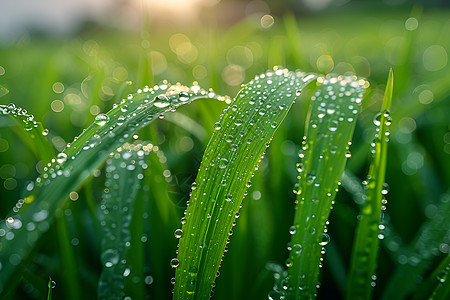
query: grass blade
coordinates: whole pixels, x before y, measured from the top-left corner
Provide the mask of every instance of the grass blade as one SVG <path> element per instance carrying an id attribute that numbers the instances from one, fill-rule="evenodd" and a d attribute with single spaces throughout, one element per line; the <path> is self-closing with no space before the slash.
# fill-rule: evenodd
<path id="1" fill-rule="evenodd" d="M 448 278 L 448 274 L 450 271 L 450 255 L 445 255 L 440 264 L 430 274 L 427 279 L 414 294 L 412 297 L 413 300 L 424 299 L 428 297 L 428 299 L 448 299 L 450 288 Z"/>
<path id="2" fill-rule="evenodd" d="M 389 112 L 392 98 L 393 84 L 393 73 L 391 68 L 388 77 L 380 118 L 375 119 L 374 123 L 379 127 L 377 135 L 374 141 L 373 156 L 366 182 L 366 199 L 361 210 L 361 216 L 357 224 L 356 235 L 353 246 L 348 284 L 347 285 L 347 299 L 370 299 L 372 294 L 373 288 L 372 284 L 376 266 L 380 235 L 379 230 L 379 226 L 381 222 L 382 202 L 384 196 L 383 187 L 385 178 L 387 155 L 388 129 L 391 122 Z"/>
<path id="3" fill-rule="evenodd" d="M 9 279 L 13 277 L 22 260 L 26 258 L 41 235 L 48 230 L 50 225 L 54 219 L 55 211 L 63 205 L 63 201 L 71 191 L 77 190 L 106 159 L 110 153 L 132 137 L 133 133 L 145 126 L 166 112 L 175 110 L 179 106 L 200 98 L 217 98 L 221 101 L 225 98 L 203 90 L 199 86 L 195 85 L 191 88 L 179 84 L 170 86 L 166 82 L 162 85 L 139 90 L 137 94 L 128 97 L 106 114 L 97 115 L 95 122 L 90 126 L 68 146 L 64 152 L 57 155 L 56 159 L 50 164 L 44 168 L 44 172 L 36 181 L 29 195 L 19 201 L 0 226 L 0 263 L 2 267 L 2 275 L 0 279 L 0 293 L 5 287 Z M 12 109 L 1 106 L 3 114 L 9 114 Z"/>
<path id="4" fill-rule="evenodd" d="M 144 176 L 144 170 L 148 167 L 145 159 L 151 150 L 147 145 L 126 143 L 111 154 L 106 164 L 106 175 L 105 188 L 102 199 L 101 208 L 101 223 L 103 228 L 103 232 L 101 246 L 101 260 L 103 267 L 98 287 L 98 297 L 102 299 L 122 299 L 125 295 L 125 290 L 124 279 L 134 272 L 130 267 L 126 259 L 128 250 L 131 244 L 131 237 L 130 226 L 134 209 L 134 204 L 137 194 L 141 187 L 141 182 Z"/>
<path id="5" fill-rule="evenodd" d="M 51 300 L 52 299 L 52 295 L 53 287 L 54 289 L 56 285 L 55 281 L 52 280 L 51 277 L 49 277 L 48 288 L 47 300 Z"/>
<path id="6" fill-rule="evenodd" d="M 324 251 L 324 247 L 329 241 L 327 230 L 328 219 L 336 193 L 339 181 L 342 175 L 346 161 L 349 156 L 349 147 L 363 95 L 365 80 L 356 81 L 356 77 L 328 77 L 318 79 L 319 86 L 315 95 L 312 99 L 308 115 L 307 125 L 302 150 L 299 155 L 302 160 L 298 167 L 300 173 L 298 185 L 293 189 L 297 196 L 294 222 L 289 231 L 291 235 L 291 241 L 288 247 L 290 251 L 286 264 L 288 268 L 287 275 L 281 282 L 281 286 L 275 286 L 275 291 L 270 292 L 274 295 L 285 296 L 294 299 L 308 299 L 315 298 L 321 264 L 321 256 Z"/>
<path id="7" fill-rule="evenodd" d="M 209 298 L 229 235 L 235 221 L 248 185 L 257 166 L 276 129 L 284 118 L 300 90 L 316 76 L 299 73 L 291 73 L 286 70 L 277 69 L 258 76 L 243 88 L 215 126 L 215 131 L 206 149 L 196 181 L 193 185 L 192 193 L 183 223 L 178 256 L 170 262 L 176 269 L 176 277 L 174 293 L 174 299 L 198 299 Z"/>
<path id="8" fill-rule="evenodd" d="M 450 214 L 450 195 L 447 193 L 441 196 L 440 202 L 437 206 L 436 215 L 422 226 L 414 241 L 402 255 L 404 261 L 395 271 L 389 281 L 389 283 L 383 294 L 382 299 L 404 299 L 413 291 L 415 286 L 420 282 L 420 278 L 423 278 L 424 274 L 429 268 L 436 253 L 443 252 L 447 255 L 445 248 L 443 250 L 441 247 L 446 244 L 449 238 L 448 228 L 450 227 L 450 221 L 448 217 Z"/>
<path id="9" fill-rule="evenodd" d="M 438 272 L 433 273 L 431 278 L 438 282 L 430 298 L 431 299 L 441 300 L 448 299 L 448 298 L 450 294 L 450 282 L 449 278 L 450 266 L 450 256 L 447 255 L 446 257 L 440 265 L 438 269 L 436 271 Z"/>

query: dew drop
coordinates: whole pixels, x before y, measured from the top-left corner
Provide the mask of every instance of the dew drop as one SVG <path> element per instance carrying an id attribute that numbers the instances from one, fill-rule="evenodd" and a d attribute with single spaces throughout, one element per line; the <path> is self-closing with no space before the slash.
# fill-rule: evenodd
<path id="1" fill-rule="evenodd" d="M 179 93 L 179 100 L 182 102 L 188 101 L 189 99 L 189 94 L 186 92 L 183 91 Z"/>
<path id="2" fill-rule="evenodd" d="M 191 266 L 193 267 L 190 267 L 189 271 L 189 275 L 192 277 L 193 277 L 197 276 L 198 272 L 197 268 L 195 266 Z"/>
<path id="3" fill-rule="evenodd" d="M 67 155 L 64 153 L 59 153 L 56 157 L 56 161 L 61 164 L 64 163 L 67 159 Z"/>
<path id="4" fill-rule="evenodd" d="M 330 121 L 328 125 L 328 129 L 333 132 L 337 130 L 338 126 L 338 122 L 339 121 L 333 120 L 331 121 Z"/>
<path id="5" fill-rule="evenodd" d="M 379 113 L 374 117 L 373 122 L 376 126 L 380 126 L 381 124 L 381 117 L 382 113 L 381 112 Z"/>
<path id="6" fill-rule="evenodd" d="M 221 158 L 218 165 L 219 167 L 219 168 L 223 169 L 227 167 L 228 163 L 228 160 L 225 158 Z"/>
<path id="7" fill-rule="evenodd" d="M 173 268 L 177 268 L 179 265 L 179 260 L 177 258 L 173 258 L 170 262 L 171 267 Z"/>
<path id="8" fill-rule="evenodd" d="M 105 251 L 104 251 L 101 256 L 103 262 L 104 260 L 105 264 L 105 267 L 107 267 L 109 268 L 115 265 L 119 262 L 119 255 L 117 250 L 113 249 L 109 249 Z"/>
<path id="9" fill-rule="evenodd" d="M 319 245 L 324 246 L 326 246 L 330 241 L 330 236 L 328 234 L 324 233 L 322 235 L 321 242 L 320 240 Z"/>
<path id="10" fill-rule="evenodd" d="M 294 225 L 290 227 L 289 232 L 291 235 L 295 234 L 296 232 L 296 228 Z"/>
<path id="11" fill-rule="evenodd" d="M 98 114 L 95 118 L 95 124 L 96 124 L 100 126 L 104 126 L 110 119 L 108 115 L 104 114 Z"/>
<path id="12" fill-rule="evenodd" d="M 437 280 L 442 283 L 444 283 L 446 281 L 447 273 L 445 270 L 440 270 L 442 271 L 439 271 L 436 275 Z"/>
<path id="13" fill-rule="evenodd" d="M 181 238 L 183 232 L 182 229 L 177 229 L 174 231 L 174 235 L 177 239 Z"/>
<path id="14" fill-rule="evenodd" d="M 308 173 L 306 176 L 306 183 L 310 184 L 313 183 L 313 182 L 315 179 L 316 178 L 315 173 L 311 172 L 312 173 Z"/>
<path id="15" fill-rule="evenodd" d="M 298 255 L 302 252 L 302 246 L 299 244 L 294 244 L 292 247 L 292 252 L 293 250 L 295 254 Z"/>
<path id="16" fill-rule="evenodd" d="M 287 259 L 286 259 L 285 263 L 287 268 L 292 267 L 293 263 L 293 261 L 289 258 Z M 287 285 L 283 285 L 285 286 L 282 287 L 285 288 L 283 287 L 286 286 L 286 290 L 287 289 Z"/>
<path id="17" fill-rule="evenodd" d="M 146 276 L 144 280 L 145 284 L 150 285 L 154 282 L 154 278 L 150 275 Z"/>
<path id="18" fill-rule="evenodd" d="M 232 194 L 226 194 L 225 199 L 225 201 L 229 201 L 228 202 L 232 200 Z"/>
<path id="19" fill-rule="evenodd" d="M 170 105 L 170 103 L 169 99 L 166 95 L 162 94 L 160 94 L 154 98 L 154 105 L 159 108 L 164 108 Z"/>
<path id="20" fill-rule="evenodd" d="M 125 118 L 124 116 L 119 116 L 118 118 L 117 125 L 121 126 L 122 125 L 123 125 Z"/>
<path id="21" fill-rule="evenodd" d="M 221 129 L 222 125 L 220 122 L 216 122 L 215 124 L 214 122 L 214 128 L 216 131 Z"/>
<path id="22" fill-rule="evenodd" d="M 381 194 L 385 195 L 389 193 L 389 189 L 390 189 L 389 185 L 387 183 L 383 183 L 382 187 Z"/>

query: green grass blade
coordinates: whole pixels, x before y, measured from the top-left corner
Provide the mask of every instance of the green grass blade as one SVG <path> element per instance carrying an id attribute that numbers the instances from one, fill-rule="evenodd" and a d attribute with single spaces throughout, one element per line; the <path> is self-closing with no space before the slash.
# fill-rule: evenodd
<path id="1" fill-rule="evenodd" d="M 422 226 L 415 239 L 408 249 L 402 255 L 403 259 L 407 259 L 403 263 L 399 265 L 389 280 L 389 283 L 384 292 L 382 298 L 387 300 L 392 299 L 404 299 L 414 290 L 419 278 L 423 278 L 425 273 L 430 267 L 436 253 L 444 252 L 445 256 L 449 254 L 441 250 L 442 245 L 446 244 L 449 238 L 448 228 L 450 228 L 450 221 L 448 217 L 450 214 L 450 197 L 447 192 L 441 196 L 440 202 L 437 206 L 436 213 L 431 219 Z"/>
<path id="2" fill-rule="evenodd" d="M 0 105 L 0 115 L 6 115 L 17 121 L 21 129 L 18 134 L 26 144 L 28 144 L 34 152 L 38 158 L 45 162 L 50 162 L 54 155 L 54 149 L 50 142 L 46 138 L 48 131 L 44 129 L 41 123 L 34 120 L 34 116 L 29 114 L 24 108 L 16 107 L 13 103 L 6 105 Z"/>
<path id="3" fill-rule="evenodd" d="M 125 289 L 124 278 L 130 276 L 134 276 L 134 270 L 131 269 L 127 260 L 127 252 L 131 245 L 131 235 L 130 226 L 134 209 L 134 205 L 138 192 L 141 188 L 141 183 L 144 176 L 144 171 L 148 166 L 145 159 L 151 149 L 138 143 L 131 145 L 127 143 L 111 154 L 106 164 L 106 174 L 105 189 L 102 197 L 101 210 L 102 237 L 101 246 L 101 261 L 103 268 L 100 278 L 98 288 L 98 297 L 101 299 L 122 299 L 125 295 Z"/>
<path id="4" fill-rule="evenodd" d="M 36 181 L 33 188 L 28 196 L 20 200 L 13 209 L 0 224 L 0 263 L 2 267 L 2 275 L 0 279 L 0 293 L 5 287 L 9 279 L 13 277 L 18 265 L 26 258 L 41 235 L 46 232 L 54 219 L 55 211 L 64 204 L 64 200 L 71 191 L 78 190 L 91 175 L 95 169 L 99 168 L 111 152 L 130 139 L 137 130 L 145 126 L 166 112 L 175 110 L 179 106 L 200 98 L 217 98 L 221 101 L 225 98 L 203 90 L 197 84 L 191 88 L 178 84 L 172 86 L 165 84 L 149 89 L 139 90 L 137 94 L 128 97 L 106 114 L 97 115 L 94 123 L 90 126 L 69 145 L 63 153 L 58 154 L 54 161 L 44 168 L 44 172 Z M 6 110 L 2 107 L 3 113 L 9 113 L 11 109 Z"/>
<path id="5" fill-rule="evenodd" d="M 450 288 L 448 280 L 448 274 L 450 271 L 450 255 L 446 254 L 442 259 L 441 262 L 428 277 L 424 283 L 420 285 L 419 289 L 415 291 L 412 297 L 413 300 L 426 299 L 448 299 Z"/>
<path id="6" fill-rule="evenodd" d="M 52 293 L 54 287 L 55 289 L 56 284 L 51 278 L 50 276 L 49 278 L 48 285 L 48 289 L 47 300 L 51 300 L 52 298 Z"/>
<path id="7" fill-rule="evenodd" d="M 304 60 L 303 48 L 301 47 L 302 39 L 298 28 L 298 24 L 296 18 L 291 14 L 286 14 L 283 19 L 284 29 L 286 33 L 287 38 L 287 42 L 289 45 L 289 49 L 291 53 L 293 61 L 298 68 L 303 69 L 307 66 Z"/>
<path id="8" fill-rule="evenodd" d="M 79 273 L 77 271 L 77 262 L 74 248 L 71 242 L 71 239 L 69 231 L 69 226 L 66 214 L 61 213 L 61 214 L 57 216 L 55 224 L 56 224 L 58 235 L 58 240 L 61 253 L 61 267 L 67 270 L 73 270 L 70 272 L 65 272 L 64 275 L 65 279 L 63 284 L 66 290 L 67 288 L 68 295 L 67 300 L 77 300 L 82 299 L 81 292 L 80 283 L 78 277 Z M 64 285 L 65 283 L 70 283 L 66 285 Z"/>
<path id="9" fill-rule="evenodd" d="M 286 262 L 288 276 L 282 281 L 282 285 L 275 289 L 275 293 L 294 299 L 309 299 L 315 297 L 318 284 L 323 248 L 329 241 L 327 230 L 328 219 L 336 193 L 339 181 L 342 175 L 346 161 L 349 156 L 349 146 L 352 138 L 364 91 L 365 80 L 356 81 L 356 77 L 330 77 L 318 80 L 319 86 L 311 102 L 307 121 L 306 134 L 304 138 L 302 150 L 299 155 L 302 160 L 298 166 L 300 174 L 299 182 L 294 191 L 297 195 L 294 222 L 289 230 L 291 237 L 289 257 Z"/>
<path id="10" fill-rule="evenodd" d="M 347 284 L 347 299 L 370 299 L 373 291 L 372 283 L 373 281 L 372 277 L 375 273 L 376 269 L 380 235 L 380 231 L 379 227 L 381 220 L 383 193 L 383 186 L 385 178 L 387 156 L 388 128 L 391 122 L 389 112 L 392 97 L 393 85 L 393 73 L 391 68 L 388 78 L 380 118 L 373 121 L 378 127 L 378 133 L 374 141 L 373 156 L 366 182 L 366 199 L 361 210 L 361 216 L 358 222 L 356 232 L 352 253 L 349 277 Z"/>
<path id="11" fill-rule="evenodd" d="M 450 266 L 450 256 L 447 255 L 436 271 L 431 275 L 431 279 L 438 282 L 430 298 L 434 300 L 443 300 L 447 299 L 450 295 L 450 282 L 449 278 Z"/>
<path id="12" fill-rule="evenodd" d="M 194 185 L 182 228 L 182 235 L 180 239 L 178 257 L 170 262 L 176 269 L 176 277 L 174 293 L 174 299 L 204 299 L 209 298 L 232 227 L 253 174 L 276 129 L 284 118 L 299 92 L 314 76 L 301 73 L 293 73 L 279 69 L 258 76 L 243 88 L 215 126 L 215 131 L 206 150 Z"/>

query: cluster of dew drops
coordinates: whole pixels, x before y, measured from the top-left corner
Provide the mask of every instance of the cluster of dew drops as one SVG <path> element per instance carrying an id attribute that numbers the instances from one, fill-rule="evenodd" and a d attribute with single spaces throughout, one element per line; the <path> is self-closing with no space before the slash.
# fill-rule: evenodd
<path id="1" fill-rule="evenodd" d="M 299 96 L 302 86 L 315 78 L 315 75 L 298 72 L 295 75 L 286 69 L 275 67 L 273 71 L 269 71 L 256 77 L 246 85 L 243 85 L 243 89 L 238 97 L 248 97 L 249 110 L 253 107 L 259 98 L 259 105 L 255 110 L 260 118 L 267 116 L 274 102 L 280 101 L 280 94 L 272 101 L 263 102 L 268 93 L 276 93 L 278 86 L 286 84 L 286 97 Z M 189 284 L 195 281 L 198 271 L 196 267 L 192 266 L 188 271 L 191 279 L 188 283 L 187 290 L 188 294 L 195 292 Z M 217 167 L 221 169 L 228 168 L 229 160 L 223 157 L 217 160 Z M 172 258 L 169 264 L 174 268 L 179 267 L 180 263 L 179 258 Z M 222 122 L 216 122 L 213 127 L 215 132 L 220 132 L 223 127 Z M 183 235 L 183 230 L 179 228 L 175 230 L 174 234 L 175 238 L 180 239 Z M 233 120 L 233 124 L 238 128 L 243 125 L 243 120 L 239 118 Z M 233 230 L 231 229 L 225 246 L 224 253 L 228 252 L 228 246 Z M 225 194 L 224 201 L 231 202 L 233 196 L 230 194 Z M 233 140 L 233 135 L 225 136 L 225 141 L 230 144 Z M 189 211 L 186 209 L 181 220 L 183 226 L 186 222 L 186 215 Z M 191 187 L 191 195 L 193 191 L 197 189 L 197 185 L 194 181 Z M 235 219 L 232 226 L 236 226 L 236 219 L 240 216 L 239 211 L 235 213 Z M 285 109 L 286 105 L 282 103 L 277 106 L 280 111 Z M 232 105 L 228 108 L 233 111 L 237 111 L 237 105 Z M 275 122 L 273 122 L 269 125 L 274 129 L 279 125 Z M 257 122 L 253 119 L 249 121 L 249 125 L 253 125 Z M 248 181 L 245 186 L 250 189 L 252 182 Z M 231 151 L 235 150 L 239 147 L 232 144 Z M 247 139 L 245 144 L 251 144 L 253 140 Z M 262 156 L 257 160 L 259 164 L 264 156 L 265 151 Z M 204 242 L 198 246 L 201 248 L 206 246 Z M 215 162 L 211 161 L 211 166 L 216 166 Z M 295 87 L 299 88 L 294 92 L 291 91 Z M 175 283 L 175 278 L 172 278 L 170 282 Z M 224 178 L 222 185 L 227 184 Z M 269 145 L 270 141 L 266 145 L 266 150 Z M 248 194 L 245 190 L 244 197 Z M 258 166 L 254 169 L 258 170 Z M 242 203 L 239 208 L 242 208 Z M 178 249 L 175 253 L 178 254 Z M 219 271 L 216 276 L 219 276 Z M 300 82 L 297 80 L 301 78 Z"/>
<path id="2" fill-rule="evenodd" d="M 105 188 L 100 207 L 103 217 L 100 224 L 103 228 L 106 237 L 112 241 L 117 238 L 115 231 L 116 225 L 113 220 L 106 221 L 107 216 L 111 213 L 110 209 L 117 209 L 117 204 L 111 202 L 111 197 L 110 190 L 118 188 L 115 180 L 121 180 L 117 171 L 117 167 L 113 163 L 113 159 L 120 159 L 122 160 L 118 167 L 131 172 L 137 170 L 136 174 L 132 175 L 137 178 L 139 182 L 144 178 L 144 173 L 148 166 L 145 157 L 149 155 L 152 150 L 159 158 L 161 163 L 165 162 L 165 157 L 163 152 L 156 146 L 150 143 L 145 143 L 139 140 L 137 135 L 132 137 L 137 140 L 133 143 L 125 143 L 114 152 L 110 154 L 110 159 L 107 160 L 105 171 L 107 180 L 105 183 Z M 123 247 L 127 248 L 131 246 L 131 238 L 129 228 L 129 223 L 131 220 L 131 214 L 124 214 L 122 220 L 122 228 L 119 233 L 120 237 L 119 248 L 107 248 L 102 250 L 101 259 L 107 269 L 115 266 L 120 263 L 123 270 L 122 277 L 128 277 L 133 274 L 132 268 L 124 266 L 128 263 L 125 258 L 120 260 L 120 256 L 119 251 L 123 251 Z M 124 212 L 130 212 L 130 208 L 133 204 L 133 198 L 120 199 L 122 203 L 120 209 Z M 152 284 L 154 279 L 150 274 L 144 277 L 144 283 L 148 285 Z M 145 243 L 147 239 L 146 235 L 142 235 L 141 242 Z M 141 216 L 145 219 L 148 219 L 148 213 L 144 212 Z M 144 185 L 142 189 L 147 192 L 149 187 Z M 138 191 L 141 187 L 140 182 L 135 187 Z M 138 280 L 135 274 L 132 280 Z M 118 244 L 112 243 L 116 246 Z"/>
<path id="3" fill-rule="evenodd" d="M 354 116 L 357 115 L 362 99 L 362 87 L 368 87 L 368 82 L 364 80 L 358 80 L 353 76 L 344 77 L 342 76 L 335 77 L 327 76 L 318 78 L 317 83 L 327 85 L 325 94 L 319 89 L 311 99 L 313 101 L 318 101 L 318 113 L 310 119 L 310 125 L 315 131 L 326 115 L 331 115 L 338 114 L 339 110 L 342 109 L 340 104 L 333 101 L 344 96 L 350 97 L 351 104 L 347 107 L 351 116 L 347 116 L 342 112 L 337 116 L 337 120 L 330 120 L 327 124 L 327 128 L 331 134 L 337 131 L 340 122 L 354 122 Z M 289 276 L 287 270 L 281 269 L 274 273 L 275 283 L 273 290 L 268 294 L 269 299 L 285 299 L 288 290 L 294 290 L 289 285 Z M 311 184 L 315 182 L 316 176 L 314 172 L 303 174 L 305 168 L 302 161 L 309 146 L 304 135 L 302 143 L 302 148 L 299 152 L 300 163 L 295 164 L 300 176 L 296 177 L 299 181 L 301 176 L 305 176 L 305 180 L 306 184 Z M 301 244 L 294 244 L 288 241 L 287 248 L 290 254 L 285 263 L 286 268 L 292 267 L 296 256 L 301 255 L 303 248 Z M 322 247 L 321 254 L 325 254 L 325 247 L 330 241 L 330 237 L 327 232 L 329 223 L 327 219 L 321 238 L 317 243 Z M 297 196 L 302 194 L 300 183 L 298 181 L 294 186 L 293 193 Z M 337 153 L 337 146 L 330 145 L 328 150 L 332 156 Z M 297 226 L 293 225 L 289 229 L 289 234 L 293 235 L 297 233 Z M 346 147 L 345 157 L 348 158 L 351 156 L 349 149 L 351 142 L 350 141 Z M 299 290 L 303 291 L 302 283 L 307 275 L 303 274 L 300 283 Z M 299 208 L 299 201 L 296 196 L 295 205 L 295 210 Z M 323 257 L 320 257 L 319 268 L 322 268 Z M 338 83 L 338 90 L 332 86 Z M 328 192 L 326 196 L 331 197 L 332 193 Z M 312 228 L 312 234 L 316 233 L 315 228 Z M 334 199 L 331 203 L 331 210 L 334 204 Z M 318 282 L 316 288 L 321 287 Z M 319 160 L 325 156 L 320 155 Z M 340 186 L 340 181 L 336 183 Z M 323 101 L 323 99 L 332 101 Z"/>
<path id="4" fill-rule="evenodd" d="M 165 111 L 175 111 L 176 107 L 197 98 L 212 98 L 228 103 L 232 103 L 228 97 L 216 95 L 213 90 L 204 90 L 196 82 L 190 87 L 179 84 L 172 85 L 165 81 L 160 85 L 156 85 L 152 88 L 147 86 L 138 90 L 136 94 L 131 94 L 119 104 L 114 104 L 113 108 L 121 111 L 117 119 L 111 120 L 110 114 L 99 113 L 95 118 L 93 126 L 97 126 L 96 133 L 81 146 L 76 143 L 79 137 L 75 137 L 73 142 L 67 144 L 66 150 L 59 153 L 49 162 L 44 166 L 42 175 L 33 182 L 28 183 L 25 190 L 30 194 L 23 199 L 19 199 L 13 209 L 14 214 L 9 216 L 0 230 L 0 236 L 4 236 L 9 241 L 14 239 L 15 235 L 13 229 L 20 230 L 23 226 L 19 211 L 22 206 L 33 202 L 35 197 L 32 192 L 37 187 L 49 184 L 51 180 L 59 176 L 70 177 L 71 173 L 70 168 L 64 167 L 68 160 L 74 160 L 80 152 L 92 149 L 102 142 L 102 134 L 123 143 L 132 136 L 128 133 L 153 121 L 154 115 L 147 115 L 141 124 L 133 122 L 138 112 L 152 106 L 163 110 L 158 117 L 162 118 Z M 27 220 L 26 228 L 28 235 L 28 241 L 31 243 L 37 240 L 39 235 L 37 231 L 44 232 L 48 230 L 50 226 L 48 219 L 51 207 L 45 201 L 39 204 L 39 210 L 32 215 L 32 220 Z M 10 114 L 23 121 L 25 130 L 29 131 L 39 128 L 39 123 L 34 120 L 34 116 L 29 114 L 25 109 L 19 108 L 12 104 L 0 105 L 0 113 L 4 115 Z M 22 261 L 21 255 L 13 251 L 9 260 L 10 264 L 17 265 Z M 124 124 L 122 136 L 117 137 L 113 130 Z M 49 130 L 45 129 L 40 133 L 44 136 L 48 135 Z M 100 170 L 94 169 L 94 176 L 99 176 Z M 70 147 L 73 154 L 69 156 L 67 154 Z M 0 261 L 0 271 L 2 266 Z M 124 125 L 129 120 L 128 124 Z"/>

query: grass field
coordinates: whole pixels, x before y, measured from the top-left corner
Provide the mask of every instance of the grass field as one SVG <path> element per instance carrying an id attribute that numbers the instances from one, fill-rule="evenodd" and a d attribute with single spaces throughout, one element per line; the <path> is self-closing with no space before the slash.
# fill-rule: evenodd
<path id="1" fill-rule="evenodd" d="M 49 277 L 57 283 L 52 292 L 53 299 L 109 298 L 144 299 L 169 299 L 173 290 L 177 299 L 207 298 L 212 285 L 215 299 L 280 299 L 284 292 L 293 299 L 307 299 L 317 292 L 319 299 L 444 299 L 449 295 L 450 135 L 450 67 L 448 63 L 450 44 L 450 12 L 416 7 L 410 10 L 385 11 L 349 10 L 310 17 L 280 16 L 266 29 L 249 17 L 225 29 L 207 17 L 188 29 L 151 27 L 138 32 L 87 26 L 78 36 L 56 39 L 27 35 L 12 45 L 0 46 L 0 105 L 12 103 L 25 110 L 44 126 L 30 129 L 6 115 L 0 115 L 0 276 L 1 299 L 43 299 L 48 293 Z M 275 66 L 319 74 L 356 75 L 361 79 L 358 93 L 364 94 L 360 109 L 349 101 L 358 96 L 342 96 L 342 106 L 354 105 L 359 111 L 346 127 L 340 122 L 335 137 L 314 131 L 314 113 L 321 110 L 317 98 L 340 85 L 313 78 L 294 102 L 296 89 L 304 88 L 299 75 L 274 75 L 273 82 L 264 77 L 244 85 Z M 244 92 L 254 90 L 269 95 L 264 112 L 260 106 L 253 117 L 252 97 Z M 375 229 L 356 241 L 357 222 L 364 223 L 369 214 Z M 312 238 L 300 237 L 316 214 L 322 220 Z M 320 147 L 337 147 L 326 159 L 331 165 L 320 164 Z M 317 274 L 317 278 L 305 280 L 305 295 L 290 289 L 302 290 L 301 271 Z M 301 210 L 302 197 L 313 200 L 319 196 L 321 205 Z M 386 111 L 390 88 L 388 77 L 391 66 L 393 70 L 393 94 L 388 115 Z M 199 228 L 217 216 L 218 224 L 214 232 Z M 371 256 L 361 272 L 350 264 Z M 310 187 L 307 174 L 315 174 L 322 186 Z M 376 134 L 388 137 L 389 143 L 377 142 Z M 107 128 L 112 123 L 119 125 L 113 135 Z M 153 102 L 139 107 L 150 94 Z M 281 100 L 284 110 L 272 104 Z M 375 211 L 367 211 L 371 200 Z M 207 90 L 199 95 L 198 85 Z M 238 149 L 232 159 L 226 155 Z M 132 159 L 132 168 L 123 167 Z M 333 102 L 323 99 L 323 107 Z M 214 278 L 220 263 L 220 276 Z"/>

